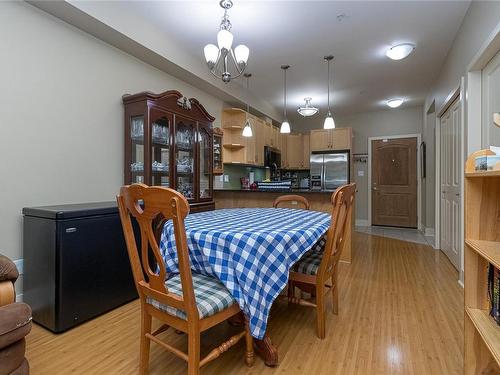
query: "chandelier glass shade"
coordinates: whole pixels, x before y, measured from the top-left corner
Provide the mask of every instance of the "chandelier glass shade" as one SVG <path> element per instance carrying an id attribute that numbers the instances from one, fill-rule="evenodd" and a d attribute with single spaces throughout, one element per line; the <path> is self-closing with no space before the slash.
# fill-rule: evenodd
<path id="1" fill-rule="evenodd" d="M 305 100 L 305 105 L 302 107 L 298 108 L 298 113 L 305 117 L 307 117 L 315 115 L 319 110 L 319 109 L 313 106 L 312 106 L 311 102 L 312 98 L 308 97 L 303 99 Z"/>
<path id="2" fill-rule="evenodd" d="M 204 48 L 204 54 L 207 65 L 211 73 L 216 77 L 222 79 L 223 82 L 228 83 L 233 79 L 242 75 L 247 65 L 249 54 L 249 49 L 246 45 L 241 44 L 232 49 L 233 41 L 234 37 L 231 31 L 232 26 L 227 12 L 233 5 L 232 0 L 221 0 L 219 4 L 224 10 L 224 15 L 221 21 L 220 29 L 217 35 L 217 46 L 214 44 L 207 44 Z"/>

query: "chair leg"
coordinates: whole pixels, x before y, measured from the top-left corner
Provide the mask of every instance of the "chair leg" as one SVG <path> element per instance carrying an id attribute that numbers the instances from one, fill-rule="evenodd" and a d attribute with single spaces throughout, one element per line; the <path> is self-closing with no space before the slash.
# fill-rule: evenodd
<path id="1" fill-rule="evenodd" d="M 146 375 L 149 370 L 149 361 L 150 345 L 151 341 L 145 336 L 147 333 L 151 334 L 152 321 L 152 317 L 146 312 L 143 307 L 141 310 L 141 328 L 140 351 L 140 369 L 139 373 L 142 375 Z"/>
<path id="2" fill-rule="evenodd" d="M 332 285 L 332 306 L 333 314 L 338 315 L 338 310 L 339 298 L 338 294 L 337 281 L 336 281 L 334 276 L 333 275 L 331 279 Z"/>
<path id="3" fill-rule="evenodd" d="M 246 316 L 245 318 L 245 337 L 246 347 L 245 358 L 245 362 L 248 367 L 252 367 L 254 363 L 255 359 L 253 344 L 253 338 L 250 333 L 248 318 Z"/>
<path id="4" fill-rule="evenodd" d="M 196 332 L 190 332 L 188 335 L 188 375 L 198 375 L 200 371 L 200 331 Z"/>
<path id="5" fill-rule="evenodd" d="M 291 297 L 295 297 L 295 285 L 293 281 L 289 281 L 288 284 L 288 289 L 287 293 L 288 299 L 288 303 L 290 306 L 290 299 Z"/>
<path id="6" fill-rule="evenodd" d="M 317 308 L 316 306 L 317 322 L 317 334 L 320 339 L 324 339 L 326 334 L 325 331 L 326 330 L 325 323 L 325 304 L 324 302 L 325 296 L 322 289 L 317 290 L 319 289 L 316 290 L 316 302 Z"/>

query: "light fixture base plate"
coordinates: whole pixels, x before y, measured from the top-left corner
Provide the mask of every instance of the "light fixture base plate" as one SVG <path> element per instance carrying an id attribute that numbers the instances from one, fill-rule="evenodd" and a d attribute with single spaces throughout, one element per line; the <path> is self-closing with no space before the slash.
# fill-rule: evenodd
<path id="1" fill-rule="evenodd" d="M 290 68 L 290 65 L 281 65 L 281 69 L 286 70 Z"/>
<path id="2" fill-rule="evenodd" d="M 233 7 L 233 1 L 231 0 L 221 0 L 219 3 L 219 4 L 223 9 L 227 10 Z"/>
<path id="3" fill-rule="evenodd" d="M 329 61 L 333 60 L 334 58 L 334 56 L 332 55 L 326 55 L 328 56 L 324 56 L 324 60 Z"/>

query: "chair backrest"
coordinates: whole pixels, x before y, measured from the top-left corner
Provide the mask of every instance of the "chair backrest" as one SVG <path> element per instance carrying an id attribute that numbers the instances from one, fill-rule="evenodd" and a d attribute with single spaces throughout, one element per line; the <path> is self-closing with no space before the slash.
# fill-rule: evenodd
<path id="1" fill-rule="evenodd" d="M 284 195 L 275 199 L 273 203 L 273 208 L 277 208 L 279 204 L 286 202 L 298 202 L 302 204 L 306 210 L 309 210 L 310 206 L 309 201 L 305 198 L 301 196 L 297 195 Z"/>
<path id="2" fill-rule="evenodd" d="M 345 239 L 350 225 L 349 221 L 352 214 L 352 209 L 355 197 L 356 183 L 340 186 L 332 195 L 331 200 L 333 208 L 330 226 L 327 233 L 327 239 L 321 264 L 318 273 L 321 279 L 324 280 L 331 276 L 340 258 L 341 253 L 345 243 Z"/>
<path id="3" fill-rule="evenodd" d="M 176 308 L 185 311 L 188 319 L 199 319 L 194 295 L 184 221 L 189 212 L 189 204 L 183 195 L 172 189 L 161 187 L 149 187 L 143 184 L 135 184 L 121 187 L 117 200 L 128 253 L 136 286 L 141 299 L 151 297 L 159 302 Z M 182 285 L 183 297 L 169 292 L 165 283 L 168 278 L 164 261 L 161 255 L 158 240 L 155 235 L 155 228 L 160 216 L 162 224 L 172 219 L 174 231 L 179 271 Z M 140 229 L 140 251 L 138 251 L 134 232 L 131 217 L 135 217 Z M 150 252 L 154 257 L 157 265 L 150 265 Z"/>

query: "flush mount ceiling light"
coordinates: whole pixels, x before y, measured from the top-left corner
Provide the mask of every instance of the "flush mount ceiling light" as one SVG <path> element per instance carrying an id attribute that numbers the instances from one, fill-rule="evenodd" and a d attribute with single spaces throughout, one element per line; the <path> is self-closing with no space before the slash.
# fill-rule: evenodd
<path id="1" fill-rule="evenodd" d="M 248 117 L 249 112 L 249 108 L 248 99 L 247 101 L 247 119 L 246 119 L 244 128 L 242 134 L 242 136 L 247 137 L 252 137 L 253 135 L 250 120 Z M 247 80 L 247 95 L 249 92 L 249 78 L 253 75 L 249 73 L 245 73 L 244 76 Z"/>
<path id="2" fill-rule="evenodd" d="M 233 36 L 230 31 L 232 26 L 228 16 L 228 11 L 233 5 L 232 0 L 221 0 L 219 4 L 224 10 L 224 14 L 220 26 L 220 30 L 217 35 L 218 48 L 215 44 L 207 44 L 204 48 L 205 59 L 211 73 L 216 77 L 222 79 L 223 82 L 228 83 L 233 79 L 239 77 L 243 72 L 247 65 L 249 54 L 249 50 L 247 46 L 241 44 L 232 49 Z M 234 66 L 235 70 L 234 76 L 229 71 L 229 66 L 230 60 Z"/>
<path id="3" fill-rule="evenodd" d="M 388 106 L 391 108 L 396 108 L 403 104 L 404 100 L 405 99 L 399 98 L 393 98 L 386 101 L 387 106 Z"/>
<path id="4" fill-rule="evenodd" d="M 327 82 L 328 98 L 328 111 L 326 119 L 325 117 L 323 128 L 326 129 L 334 129 L 335 127 L 335 123 L 330 110 L 330 63 L 333 59 L 334 57 L 333 55 L 329 55 L 324 57 L 324 59 L 327 63 L 328 67 L 328 78 Z"/>
<path id="5" fill-rule="evenodd" d="M 415 48 L 415 45 L 410 43 L 405 43 L 397 45 L 396 45 L 390 48 L 386 51 L 386 56 L 393 60 L 400 60 L 405 58 L 412 53 Z"/>
<path id="6" fill-rule="evenodd" d="M 288 65 L 282 65 L 281 68 L 283 70 L 284 74 L 284 120 L 280 128 L 280 133 L 289 133 L 291 132 L 291 128 L 289 123 L 287 119 L 286 104 L 286 74 L 287 70 L 291 67 Z"/>
<path id="7" fill-rule="evenodd" d="M 309 117 L 315 115 L 318 111 L 319 109 L 315 107 L 312 106 L 311 103 L 312 98 L 311 97 L 308 97 L 304 98 L 305 102 L 304 106 L 297 109 L 298 113 L 305 117 Z"/>

